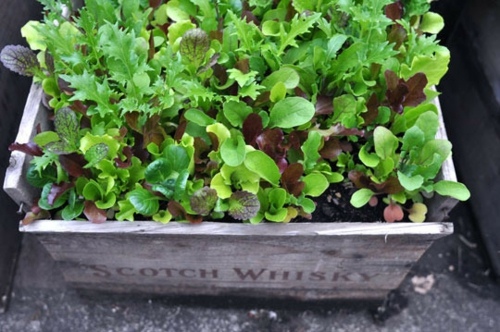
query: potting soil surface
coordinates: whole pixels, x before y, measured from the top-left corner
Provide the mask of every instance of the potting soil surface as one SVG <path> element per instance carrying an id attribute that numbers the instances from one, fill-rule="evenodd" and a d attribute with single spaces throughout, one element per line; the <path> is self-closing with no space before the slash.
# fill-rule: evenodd
<path id="1" fill-rule="evenodd" d="M 7 312 L 0 315 L 0 332 L 34 331 L 174 331 L 178 332 L 201 331 L 213 332 L 224 331 L 288 331 L 292 332 L 317 331 L 498 331 L 500 324 L 500 285 L 494 280 L 466 205 L 461 205 L 452 212 L 451 219 L 455 225 L 455 234 L 438 240 L 414 267 L 399 289 L 389 294 L 385 302 L 359 301 L 315 302 L 307 303 L 260 300 L 241 298 L 192 297 L 157 297 L 122 295 L 75 290 L 65 285 L 61 273 L 49 255 L 33 236 L 25 235 L 16 273 L 12 296 Z"/>

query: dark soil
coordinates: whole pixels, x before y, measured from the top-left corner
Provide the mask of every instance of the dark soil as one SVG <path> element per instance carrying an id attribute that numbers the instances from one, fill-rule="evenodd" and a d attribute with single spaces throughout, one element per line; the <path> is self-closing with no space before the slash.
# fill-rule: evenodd
<path id="1" fill-rule="evenodd" d="M 327 222 L 372 222 L 383 221 L 383 213 L 384 205 L 379 203 L 375 208 L 368 205 L 368 204 L 361 208 L 354 208 L 350 203 L 350 198 L 357 189 L 353 187 L 351 183 L 340 183 L 338 184 L 332 184 L 323 195 L 315 199 L 317 206 L 316 210 L 313 212 L 311 220 L 299 220 L 302 221 Z"/>

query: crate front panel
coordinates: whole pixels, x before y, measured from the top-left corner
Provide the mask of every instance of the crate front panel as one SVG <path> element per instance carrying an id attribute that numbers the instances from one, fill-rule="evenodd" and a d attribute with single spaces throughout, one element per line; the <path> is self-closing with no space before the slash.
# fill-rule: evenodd
<path id="1" fill-rule="evenodd" d="M 69 236 L 42 234 L 37 236 L 61 267 L 66 281 L 77 287 L 112 290 L 122 292 L 139 291 L 149 293 L 172 294 L 226 294 L 260 296 L 291 297 L 301 299 L 326 299 L 362 297 L 367 298 L 382 297 L 390 290 L 398 287 L 411 266 L 431 244 L 434 236 L 340 236 L 216 236 L 204 235 L 100 234 L 73 234 Z"/>

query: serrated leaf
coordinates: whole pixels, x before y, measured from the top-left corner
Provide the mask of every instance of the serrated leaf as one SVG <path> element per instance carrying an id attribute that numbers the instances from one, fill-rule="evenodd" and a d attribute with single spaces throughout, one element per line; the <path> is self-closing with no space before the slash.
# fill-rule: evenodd
<path id="1" fill-rule="evenodd" d="M 290 46 L 293 47 L 298 47 L 296 39 L 299 36 L 308 32 L 313 26 L 321 17 L 321 13 L 312 13 L 308 15 L 295 15 L 290 22 L 290 28 L 288 32 L 282 31 L 280 40 L 280 44 L 278 54 L 283 53 L 286 48 Z"/>
<path id="2" fill-rule="evenodd" d="M 116 104 L 112 104 L 111 101 L 113 97 L 113 93 L 106 79 L 103 80 L 99 79 L 94 75 L 85 70 L 81 75 L 59 75 L 62 79 L 69 83 L 71 88 L 76 89 L 73 95 L 70 99 L 70 101 L 92 101 L 96 103 L 95 109 L 100 116 L 104 117 L 108 114 L 116 114 L 118 108 Z M 94 114 L 89 109 L 89 115 Z"/>
<path id="3" fill-rule="evenodd" d="M 246 73 L 244 73 L 240 70 L 236 68 L 232 68 L 227 70 L 227 73 L 229 73 L 229 79 L 233 79 L 237 82 L 240 87 L 243 87 L 248 85 L 255 81 L 255 77 L 259 73 L 255 71 L 250 71 Z"/>
<path id="4" fill-rule="evenodd" d="M 111 75 L 116 82 L 133 82 L 134 75 L 148 71 L 150 68 L 147 64 L 147 56 L 148 58 L 147 48 L 144 48 L 139 45 L 139 39 L 136 39 L 134 31 L 129 31 L 126 29 L 122 29 L 116 24 L 104 24 L 99 29 L 99 43 L 106 57 L 107 65 Z"/>

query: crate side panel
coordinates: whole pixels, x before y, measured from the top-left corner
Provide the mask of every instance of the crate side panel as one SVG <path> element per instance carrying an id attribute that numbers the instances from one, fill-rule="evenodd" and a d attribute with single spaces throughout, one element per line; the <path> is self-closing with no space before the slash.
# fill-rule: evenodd
<path id="1" fill-rule="evenodd" d="M 398 287 L 410 268 L 420 257 L 433 241 L 432 236 L 394 236 L 387 238 L 383 236 L 306 236 L 252 237 L 236 238 L 231 236 L 151 235 L 127 234 L 110 236 L 102 234 L 74 234 L 68 237 L 41 233 L 38 237 L 54 258 L 59 263 L 66 280 L 72 284 L 88 288 L 92 285 L 102 289 L 103 284 L 114 284 L 117 288 L 127 292 L 138 286 L 154 294 L 159 288 L 175 294 L 241 294 L 248 293 L 261 296 L 295 297 L 301 299 L 311 299 L 344 298 L 347 290 L 371 297 L 376 293 L 384 293 Z"/>
<path id="2" fill-rule="evenodd" d="M 38 190 L 29 185 L 25 179 L 25 175 L 28 168 L 31 157 L 19 151 L 13 151 L 10 156 L 9 165 L 7 169 L 3 186 L 4 191 L 19 205 L 22 205 L 25 211 L 29 211 L 37 194 Z M 38 125 L 43 130 L 48 130 L 48 113 L 41 103 L 41 99 L 44 93 L 40 85 L 32 84 L 24 110 L 16 139 L 16 143 L 28 143 L 36 134 Z"/>

